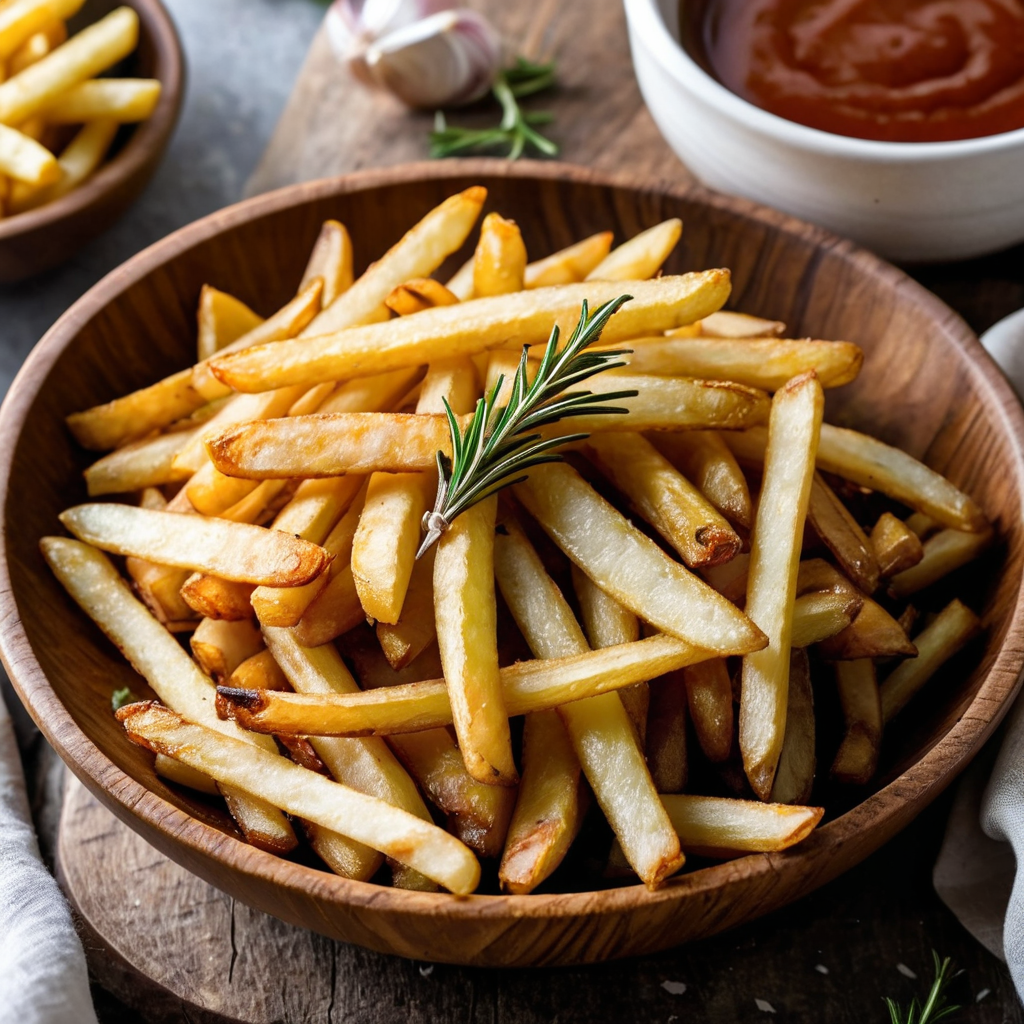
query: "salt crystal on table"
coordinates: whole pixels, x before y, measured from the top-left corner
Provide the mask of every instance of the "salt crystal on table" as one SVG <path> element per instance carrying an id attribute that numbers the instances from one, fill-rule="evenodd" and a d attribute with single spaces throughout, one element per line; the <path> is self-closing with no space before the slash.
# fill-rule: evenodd
<path id="1" fill-rule="evenodd" d="M 917 974 L 910 968 L 901 962 L 896 965 L 896 968 L 900 974 L 910 979 L 917 979 Z"/>
<path id="2" fill-rule="evenodd" d="M 975 1002 L 979 1003 L 989 995 L 991 994 L 991 990 L 988 988 L 984 988 L 979 992 L 975 998 Z"/>
<path id="3" fill-rule="evenodd" d="M 829 975 L 829 969 L 825 965 L 821 964 L 817 964 L 814 969 L 819 973 L 823 975 Z"/>
<path id="4" fill-rule="evenodd" d="M 757 1007 L 761 1012 L 775 1014 L 776 1010 L 770 1002 L 759 998 L 755 998 L 755 1003 Z"/>
<path id="5" fill-rule="evenodd" d="M 670 994 L 677 995 L 681 995 L 685 993 L 687 989 L 687 984 L 680 982 L 667 980 L 662 982 L 661 987 Z"/>
<path id="6" fill-rule="evenodd" d="M 425 978 L 430 976 L 433 972 L 435 968 L 435 965 L 430 965 L 420 966 L 419 971 L 420 975 Z"/>

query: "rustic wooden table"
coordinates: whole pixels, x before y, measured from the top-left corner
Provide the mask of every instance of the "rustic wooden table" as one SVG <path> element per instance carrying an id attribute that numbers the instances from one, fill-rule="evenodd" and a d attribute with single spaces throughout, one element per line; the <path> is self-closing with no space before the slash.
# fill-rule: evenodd
<path id="1" fill-rule="evenodd" d="M 953 957 L 964 972 L 953 993 L 967 1007 L 957 1019 L 987 1023 L 1024 1021 L 1007 969 L 969 936 L 935 894 L 930 877 L 950 803 L 943 798 L 893 842 L 854 870 L 800 903 L 733 932 L 651 958 L 584 968 L 522 972 L 465 969 L 397 960 L 299 931 L 242 906 L 169 863 L 103 810 L 76 784 L 69 785 L 57 841 L 62 773 L 37 735 L 26 756 L 41 835 L 50 857 L 59 844 L 64 878 L 82 913 L 97 1006 L 104 1024 L 134 1021 L 345 1021 L 375 1024 L 456 1020 L 508 1024 L 613 1020 L 731 1022 L 765 1019 L 860 1023 L 885 1020 L 884 994 L 906 1001 L 928 985 L 931 948 Z M 650 180 L 687 181 L 688 173 L 662 142 L 638 94 L 630 67 L 622 11 L 617 2 L 519 5 L 479 0 L 511 39 L 532 56 L 557 56 L 561 89 L 547 104 L 558 116 L 552 131 L 566 160 Z M 250 181 L 250 193 L 360 168 L 423 158 L 430 117 L 406 113 L 388 98 L 370 95 L 339 73 L 322 33 L 316 41 L 265 157 Z M 910 270 L 980 331 L 1024 304 L 1024 246 L 980 261 Z M 460 124 L 493 119 L 493 110 L 460 118 Z"/>

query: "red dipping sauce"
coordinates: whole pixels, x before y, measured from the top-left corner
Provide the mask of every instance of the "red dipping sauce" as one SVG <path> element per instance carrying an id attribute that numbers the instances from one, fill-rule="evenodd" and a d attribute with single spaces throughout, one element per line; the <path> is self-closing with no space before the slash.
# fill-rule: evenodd
<path id="1" fill-rule="evenodd" d="M 792 121 L 837 134 L 877 140 L 905 142 L 946 141 L 992 135 L 1024 127 L 1024 0 L 709 0 L 699 30 L 701 48 L 712 73 L 729 89 L 759 107 Z M 688 1 L 683 0 L 684 20 Z"/>

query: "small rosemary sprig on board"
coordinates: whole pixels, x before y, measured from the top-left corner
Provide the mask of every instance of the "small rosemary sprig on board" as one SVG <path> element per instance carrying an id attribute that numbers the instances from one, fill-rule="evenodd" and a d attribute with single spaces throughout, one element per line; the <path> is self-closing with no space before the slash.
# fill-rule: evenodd
<path id="1" fill-rule="evenodd" d="M 618 358 L 631 350 L 585 352 L 586 347 L 596 342 L 610 317 L 633 296 L 623 295 L 600 306 L 591 316 L 585 299 L 579 321 L 565 346 L 558 351 L 559 329 L 554 325 L 533 384 L 527 383 L 528 347 L 524 346 L 506 407 L 496 411 L 494 406 L 505 379 L 501 375 L 489 395 L 479 401 L 464 435 L 448 403 L 444 401 L 451 436 L 453 457 L 437 452 L 439 480 L 434 508 L 422 517 L 426 536 L 417 554 L 418 559 L 446 531 L 459 514 L 503 488 L 524 481 L 526 469 L 563 458 L 554 449 L 572 441 L 585 439 L 589 434 L 579 433 L 543 439 L 537 429 L 570 416 L 626 413 L 627 409 L 599 404 L 636 396 L 635 389 L 596 395 L 589 391 L 563 393 L 566 389 L 602 371 L 626 365 Z"/>
<path id="2" fill-rule="evenodd" d="M 934 978 L 930 991 L 924 1003 L 920 1004 L 916 996 L 905 1010 L 891 998 L 884 998 L 890 1014 L 891 1024 L 934 1024 L 950 1016 L 962 1007 L 946 1003 L 946 991 L 951 981 L 958 975 L 950 958 L 941 959 L 933 949 Z"/>

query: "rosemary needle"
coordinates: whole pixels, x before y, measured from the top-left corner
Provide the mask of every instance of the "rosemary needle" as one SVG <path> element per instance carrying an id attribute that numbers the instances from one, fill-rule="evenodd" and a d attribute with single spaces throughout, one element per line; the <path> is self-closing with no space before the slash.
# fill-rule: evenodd
<path id="1" fill-rule="evenodd" d="M 945 1019 L 961 1008 L 957 1005 L 947 1004 L 946 991 L 951 981 L 957 976 L 951 958 L 940 959 L 937 953 L 933 950 L 934 978 L 930 991 L 923 1004 L 919 1003 L 917 996 L 913 998 L 908 1008 L 904 1009 L 891 998 L 886 997 L 885 1001 L 890 1014 L 890 1024 L 932 1024 Z"/>

